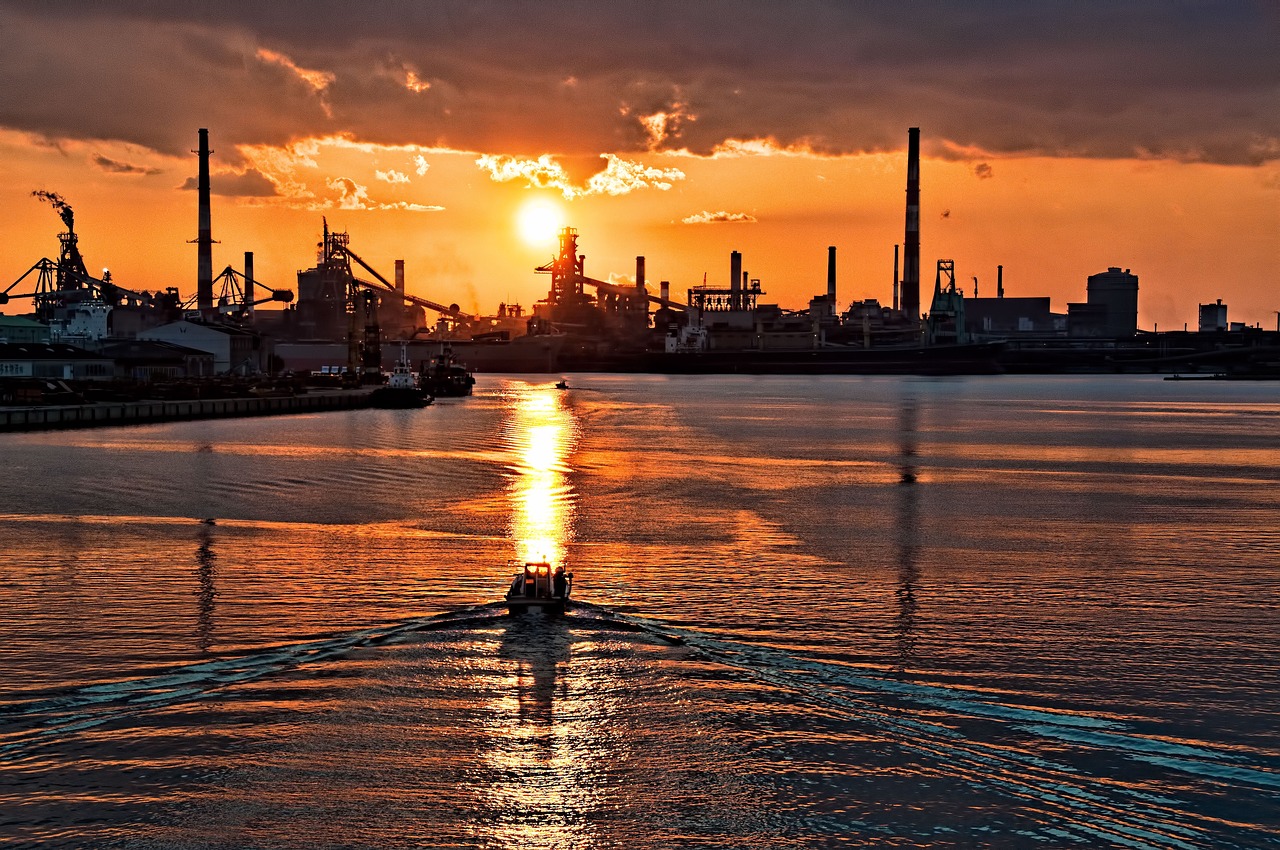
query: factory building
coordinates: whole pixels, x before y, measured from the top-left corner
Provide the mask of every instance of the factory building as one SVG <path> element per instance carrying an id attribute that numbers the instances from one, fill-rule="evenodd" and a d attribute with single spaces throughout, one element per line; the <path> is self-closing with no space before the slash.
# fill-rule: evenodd
<path id="1" fill-rule="evenodd" d="M 50 330 L 48 325 L 25 317 L 15 316 L 6 316 L 0 312 L 0 343 L 50 343 Z"/>
<path id="2" fill-rule="evenodd" d="M 213 354 L 213 374 L 255 374 L 267 370 L 269 355 L 268 346 L 260 335 L 246 329 L 227 325 L 207 325 L 183 320 L 151 329 L 139 334 L 139 339 L 165 342 Z"/>
<path id="3" fill-rule="evenodd" d="M 1201 333 L 1224 331 L 1228 330 L 1227 311 L 1227 305 L 1223 304 L 1221 299 L 1217 299 L 1215 304 L 1199 304 L 1199 314 L 1198 329 Z"/>
<path id="4" fill-rule="evenodd" d="M 156 340 L 140 340 L 136 339 L 104 345 L 99 353 L 115 362 L 115 378 L 146 382 L 181 380 L 215 374 L 215 357 L 212 353 Z"/>
<path id="5" fill-rule="evenodd" d="M 1051 312 L 1050 296 L 1027 297 L 965 298 L 965 326 L 970 336 L 974 338 L 991 337 L 1004 337 L 1020 334 L 1052 334 L 1063 329 L 1062 316 Z"/>
<path id="6" fill-rule="evenodd" d="M 111 359 L 70 345 L 54 343 L 1 343 L 0 348 L 0 378 L 35 378 L 65 380 L 110 380 L 114 375 L 114 365 Z"/>
<path id="7" fill-rule="evenodd" d="M 1138 277 L 1126 269 L 1110 266 L 1106 272 L 1090 275 L 1087 280 L 1087 302 L 1068 304 L 1068 335 L 1074 337 L 1092 337 L 1118 339 L 1135 337 L 1137 330 Z"/>

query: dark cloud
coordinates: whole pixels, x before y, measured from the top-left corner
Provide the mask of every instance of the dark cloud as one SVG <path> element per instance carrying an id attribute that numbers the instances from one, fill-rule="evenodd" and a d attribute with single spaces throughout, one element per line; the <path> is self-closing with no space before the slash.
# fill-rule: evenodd
<path id="1" fill-rule="evenodd" d="M 440 145 L 481 152 L 583 154 L 683 147 L 706 154 L 726 139 L 767 137 L 824 152 L 899 150 L 908 126 L 921 126 L 927 152 L 967 160 L 1001 155 L 1144 156 L 1239 164 L 1275 160 L 1280 141 L 1280 65 L 1273 56 L 1280 35 L 1273 7 L 1263 2 L 1025 2 L 982 0 L 960 4 L 932 0 L 909 5 L 811 0 L 717 0 L 612 4 L 573 2 L 369 2 L 354 16 L 348 2 L 51 2 L 0 5 L 0 27 L 7 35 L 0 87 L 31 95 L 0 102 L 0 125 L 53 137 L 123 140 L 172 154 L 188 150 L 197 127 L 209 127 L 233 165 L 236 143 L 275 143 L 310 135 L 347 132 L 367 141 Z"/>
<path id="2" fill-rule="evenodd" d="M 212 194 L 239 197 L 272 197 L 279 194 L 276 185 L 260 172 L 250 169 L 242 173 L 214 173 L 210 175 L 210 190 Z M 197 177 L 189 177 L 180 188 L 184 190 L 196 190 L 198 186 Z"/>
<path id="3" fill-rule="evenodd" d="M 994 175 L 994 171 L 992 166 L 989 163 L 983 162 L 975 164 L 973 171 L 976 177 L 980 179 L 991 179 Z"/>
<path id="4" fill-rule="evenodd" d="M 100 154 L 96 154 L 91 157 L 91 162 L 97 167 L 105 172 L 121 174 L 154 175 L 162 173 L 162 169 L 151 167 L 139 166 L 111 159 Z"/>

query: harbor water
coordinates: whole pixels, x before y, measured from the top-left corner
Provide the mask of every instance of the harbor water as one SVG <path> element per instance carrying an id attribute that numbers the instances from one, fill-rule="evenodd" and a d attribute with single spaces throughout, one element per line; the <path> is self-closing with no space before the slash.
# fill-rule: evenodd
<path id="1" fill-rule="evenodd" d="M 0 846 L 42 848 L 822 848 L 1280 848 L 1280 388 L 1269 382 L 1168 381 L 1142 376 L 928 378 L 581 375 L 556 390 L 551 379 L 480 375 L 473 398 L 440 400 L 424 410 L 360 410 L 0 435 Z M 575 607 L 561 618 L 508 617 L 498 601 L 517 561 L 545 558 L 572 571 Z"/>

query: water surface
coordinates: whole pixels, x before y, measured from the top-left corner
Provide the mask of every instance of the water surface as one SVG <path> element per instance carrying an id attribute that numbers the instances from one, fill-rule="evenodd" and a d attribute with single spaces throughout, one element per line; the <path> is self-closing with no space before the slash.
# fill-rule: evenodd
<path id="1" fill-rule="evenodd" d="M 415 411 L 360 411 L 0 436 L 0 835 L 15 846 L 164 848 L 481 847 L 1280 847 L 1280 570 L 1280 397 L 1270 383 L 1166 382 L 1149 377 L 949 378 L 576 376 L 569 391 L 513 376 L 481 376 L 476 396 Z M 511 619 L 493 603 L 508 583 L 507 562 L 537 557 L 568 566 L 580 604 L 562 621 Z"/>

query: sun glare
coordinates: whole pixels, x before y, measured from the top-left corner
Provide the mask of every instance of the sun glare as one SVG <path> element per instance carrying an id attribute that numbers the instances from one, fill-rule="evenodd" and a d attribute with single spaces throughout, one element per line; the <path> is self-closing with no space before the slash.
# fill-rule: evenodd
<path id="1" fill-rule="evenodd" d="M 554 242 L 556 235 L 561 227 L 563 217 L 561 209 L 551 201 L 539 198 L 526 202 L 519 212 L 518 227 L 522 239 L 531 246 L 541 246 Z"/>

